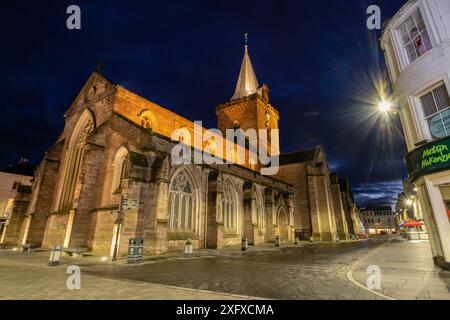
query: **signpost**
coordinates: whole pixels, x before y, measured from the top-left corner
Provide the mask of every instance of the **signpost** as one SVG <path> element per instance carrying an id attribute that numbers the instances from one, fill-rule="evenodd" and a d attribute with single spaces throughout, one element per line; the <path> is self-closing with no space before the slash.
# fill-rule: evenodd
<path id="1" fill-rule="evenodd" d="M 123 198 L 122 196 L 121 201 L 121 206 L 122 210 L 125 210 L 138 209 L 139 205 L 139 203 L 138 199 L 133 199 Z"/>
<path id="2" fill-rule="evenodd" d="M 440 171 L 447 170 L 450 166 L 450 137 L 446 137 L 432 142 L 418 148 L 412 151 L 406 155 L 405 159 L 408 172 L 411 181 L 415 180 L 421 176 Z"/>
<path id="3" fill-rule="evenodd" d="M 124 212 L 128 210 L 137 209 L 139 208 L 139 200 L 137 199 L 132 199 L 124 198 L 122 195 L 120 200 L 119 207 L 118 216 L 116 222 L 117 228 L 114 246 L 112 261 L 117 261 L 118 249 L 121 227 L 123 223 L 124 217 Z"/>

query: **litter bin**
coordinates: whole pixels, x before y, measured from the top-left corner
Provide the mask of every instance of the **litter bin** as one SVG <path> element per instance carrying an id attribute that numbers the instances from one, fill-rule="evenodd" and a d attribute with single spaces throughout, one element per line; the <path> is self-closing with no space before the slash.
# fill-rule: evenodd
<path id="1" fill-rule="evenodd" d="M 127 262 L 130 263 L 138 263 L 142 261 L 143 259 L 143 239 L 141 238 L 130 238 L 129 241 Z"/>

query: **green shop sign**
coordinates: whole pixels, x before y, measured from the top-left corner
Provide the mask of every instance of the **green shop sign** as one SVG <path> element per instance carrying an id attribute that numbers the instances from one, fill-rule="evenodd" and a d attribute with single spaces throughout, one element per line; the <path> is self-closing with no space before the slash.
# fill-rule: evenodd
<path id="1" fill-rule="evenodd" d="M 410 180 L 414 180 L 421 176 L 432 173 L 445 170 L 450 169 L 450 136 L 442 139 L 431 142 L 412 151 L 406 155 L 405 160 Z"/>

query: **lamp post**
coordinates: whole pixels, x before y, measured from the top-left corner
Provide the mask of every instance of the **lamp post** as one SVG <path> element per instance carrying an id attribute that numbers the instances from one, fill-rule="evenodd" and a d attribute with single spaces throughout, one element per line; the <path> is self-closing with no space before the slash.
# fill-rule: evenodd
<path id="1" fill-rule="evenodd" d="M 123 222 L 124 217 L 124 213 L 122 205 L 123 200 L 123 196 L 121 196 L 119 207 L 118 215 L 116 220 L 115 223 L 117 226 L 115 241 L 114 246 L 112 261 L 116 261 L 117 260 L 118 250 L 119 240 L 121 228 L 121 226 Z"/>

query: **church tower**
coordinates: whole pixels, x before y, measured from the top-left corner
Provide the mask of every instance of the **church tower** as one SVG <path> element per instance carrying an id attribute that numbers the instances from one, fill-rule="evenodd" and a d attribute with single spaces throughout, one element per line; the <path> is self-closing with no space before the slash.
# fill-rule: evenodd
<path id="1" fill-rule="evenodd" d="M 279 113 L 269 102 L 269 87 L 264 84 L 260 88 L 248 53 L 247 33 L 245 36 L 245 40 L 244 55 L 235 91 L 230 101 L 221 105 L 217 106 L 216 111 L 218 129 L 221 130 L 225 137 L 226 129 L 235 129 L 240 128 L 245 131 L 251 128 L 256 129 L 278 129 Z M 267 140 L 270 144 L 270 135 Z"/>

